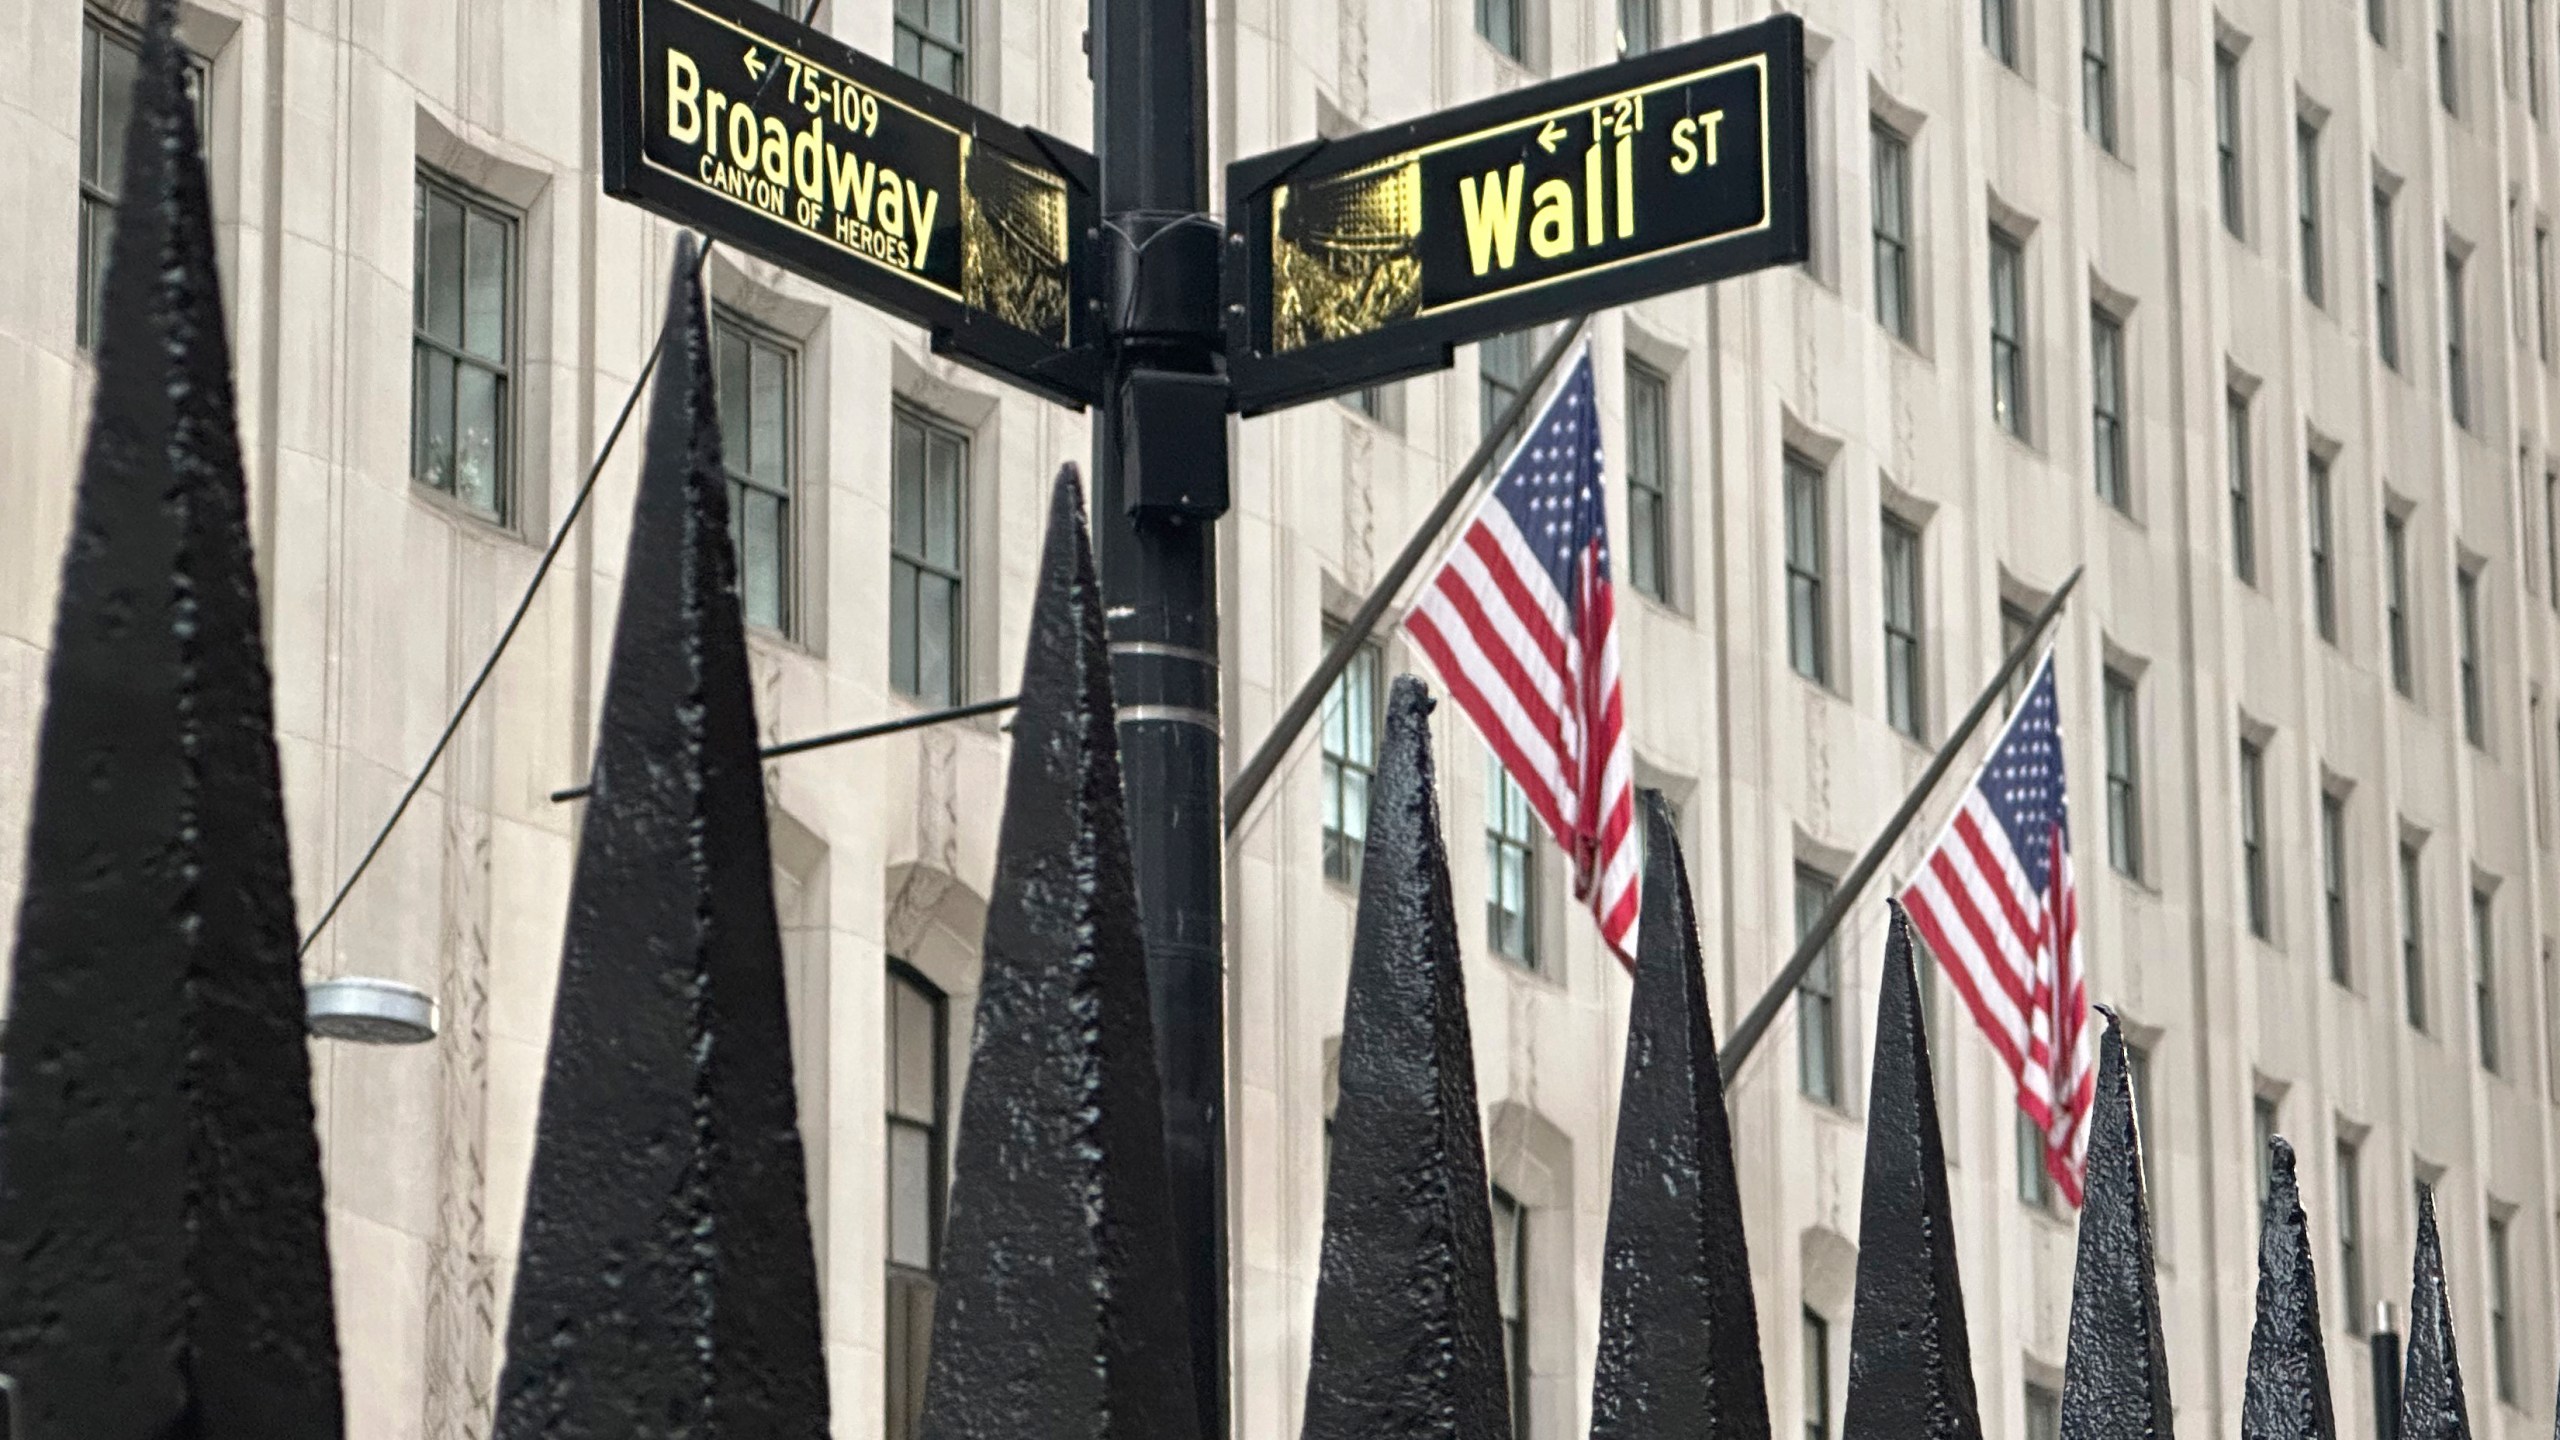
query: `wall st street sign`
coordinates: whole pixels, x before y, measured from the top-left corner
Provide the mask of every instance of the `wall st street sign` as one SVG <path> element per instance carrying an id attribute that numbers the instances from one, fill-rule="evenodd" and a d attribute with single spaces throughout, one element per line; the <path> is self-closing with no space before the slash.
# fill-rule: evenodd
<path id="1" fill-rule="evenodd" d="M 1805 258 L 1807 241 L 1802 22 L 1789 14 L 1375 132 L 1245 159 L 1228 167 L 1228 361 L 1238 410 L 1253 414 L 1448 364 L 1451 347 L 1484 336 Z"/>
<path id="2" fill-rule="evenodd" d="M 1099 396 L 1098 325 L 1089 248 L 1098 230 L 1095 157 L 1048 136 L 1014 126 L 749 0 L 603 0 L 604 189 L 931 329 L 936 348 L 1071 405 Z"/>

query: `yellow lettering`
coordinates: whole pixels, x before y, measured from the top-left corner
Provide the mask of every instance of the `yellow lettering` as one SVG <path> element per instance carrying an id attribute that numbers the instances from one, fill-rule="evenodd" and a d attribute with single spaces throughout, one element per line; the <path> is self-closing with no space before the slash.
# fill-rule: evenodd
<path id="1" fill-rule="evenodd" d="M 759 133 L 756 114 L 744 104 L 734 104 L 730 106 L 727 134 L 731 162 L 738 168 L 753 171 L 757 166 Z"/>
<path id="2" fill-rule="evenodd" d="M 1674 174 L 1686 175 L 1695 170 L 1699 159 L 1695 137 L 1696 125 L 1695 119 L 1683 118 L 1675 123 L 1670 134 L 1675 152 L 1669 161 Z"/>
<path id="3" fill-rule="evenodd" d="M 702 140 L 706 152 L 716 156 L 720 150 L 721 140 L 721 112 L 729 102 L 724 93 L 716 90 L 709 90 L 706 94 L 704 106 L 706 116 Z"/>
<path id="4" fill-rule="evenodd" d="M 790 138 L 784 122 L 778 118 L 767 117 L 763 120 L 764 138 L 761 154 L 761 168 L 766 179 L 778 186 L 785 186 L 791 183 L 791 170 L 789 154 Z"/>
<path id="5" fill-rule="evenodd" d="M 938 205 L 938 190 L 920 190 L 912 179 L 905 181 L 909 212 L 915 219 L 914 229 L 915 241 L 913 268 L 922 269 L 930 242 L 934 215 Z"/>
<path id="6" fill-rule="evenodd" d="M 904 221 L 905 207 L 898 177 L 894 171 L 881 167 L 878 172 L 879 188 L 877 226 L 891 237 L 902 237 L 905 232 Z"/>
<path id="7" fill-rule="evenodd" d="M 1719 163 L 1719 135 L 1721 124 L 1725 117 L 1725 111 L 1718 109 L 1707 113 L 1699 118 L 1699 126 L 1704 139 L 1704 163 L 1711 168 Z"/>
<path id="8" fill-rule="evenodd" d="M 840 213 L 848 211 L 864 223 L 868 222 L 872 184 L 872 167 L 853 152 L 829 146 L 829 165 L 833 208 Z"/>
<path id="9" fill-rule="evenodd" d="M 1462 177 L 1459 185 L 1473 274 L 1483 277 L 1491 264 L 1508 270 L 1515 263 L 1525 165 L 1515 162 L 1506 175 L 1497 172 L 1485 174 L 1480 192 L 1473 177 Z"/>
<path id="10" fill-rule="evenodd" d="M 695 62 L 682 51 L 670 47 L 667 53 L 667 105 L 666 128 L 669 139 L 687 145 L 697 142 L 701 134 L 700 80 Z"/>
<path id="11" fill-rule="evenodd" d="M 825 142 L 823 118 L 813 118 L 808 128 L 793 140 L 792 154 L 794 182 L 802 196 L 813 202 L 823 199 Z"/>
<path id="12" fill-rule="evenodd" d="M 1530 223 L 1530 243 L 1533 253 L 1541 259 L 1552 259 L 1571 252 L 1574 247 L 1573 232 L 1573 193 L 1569 184 L 1561 179 L 1550 179 L 1541 183 L 1534 192 L 1536 211 Z"/>
<path id="13" fill-rule="evenodd" d="M 1635 232 L 1635 211 L 1633 193 L 1634 168 L 1631 135 L 1622 134 L 1615 149 L 1617 237 L 1623 239 L 1632 238 Z"/>
<path id="14" fill-rule="evenodd" d="M 1584 201 L 1587 231 L 1585 241 L 1586 245 L 1597 246 L 1603 241 L 1602 158 L 1600 143 L 1596 140 L 1586 151 L 1584 169 Z"/>

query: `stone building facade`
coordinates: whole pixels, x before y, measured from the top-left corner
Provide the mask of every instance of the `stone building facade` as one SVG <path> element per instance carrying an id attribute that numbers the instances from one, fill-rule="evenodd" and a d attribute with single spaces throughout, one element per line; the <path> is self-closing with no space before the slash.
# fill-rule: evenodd
<path id="1" fill-rule="evenodd" d="M 2437 1184 L 2479 1429 L 2548 1433 L 2554 1366 L 2560 739 L 2560 451 L 2550 239 L 2560 188 L 2560 6 L 2543 0 L 1808 0 L 1815 248 L 1810 264 L 1595 317 L 1639 774 L 1678 803 L 1722 1023 L 1737 1019 L 1995 664 L 2013 624 L 2083 565 L 2057 644 L 2094 987 L 2137 1042 L 2176 1396 L 2199 1434 L 2236 1427 L 2263 1135 L 2295 1139 L 2320 1252 L 2342 1427 L 2371 1433 L 2365 1335 L 2375 1303 L 2404 1294 L 2414 1179 Z M 583 0 L 184 0 L 201 74 L 305 924 L 338 889 L 480 664 L 607 437 L 652 341 L 674 231 L 598 192 L 597 10 Z M 308 959 L 314 975 L 381 974 L 438 994 L 444 1033 L 430 1048 L 315 1047 L 352 1417 L 365 1440 L 485 1434 L 578 813 L 547 794 L 582 777 L 618 582 L 637 438 L 625 435 L 495 679 L 427 790 Z M 1007 692 L 1018 665 L 1045 476 L 1089 449 L 1087 420 L 934 358 L 919 332 L 726 250 L 713 263 L 762 725 L 780 739 Z M 840 1434 L 904 1440 L 1007 743 L 990 720 L 775 762 L 769 780 Z M 1437 727 L 1513 1336 L 1523 1434 L 1560 1440 L 1585 1426 L 1625 981 L 1452 709 Z M 1229 855 L 1237 1433 L 1289 1440 L 1300 1410 L 1364 773 L 1383 677 L 1419 662 L 1387 635 L 1251 817 Z M 55 575 L 92 374 L 83 350 L 137 0 L 0 0 L 0 224 L 22 279 L 0 290 L 0 450 L 0 834 L 22 827 Z M 1237 425 L 1234 513 L 1221 525 L 1227 745 L 1242 759 L 1536 353 L 1520 336 L 1464 350 L 1449 373 Z M 1759 17 L 1761 0 L 1212 0 L 1210 127 L 1217 160 L 1396 120 Z M 1871 897 L 1732 1093 L 1774 1416 L 1812 1440 L 1835 1433 L 1845 1377 L 1867 1036 L 1882 915 Z M 1998 1066 L 1943 987 L 1933 997 L 1977 1377 L 1991 1434 L 2049 1437 L 2067 1326 L 2072 1222 L 2025 1168 Z M 821 0 L 816 23 L 1025 125 L 1089 137 L 1092 103 L 1073 0 Z M 1916 861 L 1944 799 L 1893 858 Z"/>

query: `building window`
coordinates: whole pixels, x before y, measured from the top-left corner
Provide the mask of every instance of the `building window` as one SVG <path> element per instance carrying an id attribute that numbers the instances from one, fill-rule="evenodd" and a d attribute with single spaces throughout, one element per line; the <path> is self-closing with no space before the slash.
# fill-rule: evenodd
<path id="1" fill-rule="evenodd" d="M 2438 92 L 2442 108 L 2449 114 L 2458 114 L 2458 60 L 2454 36 L 2454 0 L 2436 0 L 2435 52 Z"/>
<path id="2" fill-rule="evenodd" d="M 2509 1221 L 2493 1214 L 2486 1220 L 2487 1262 L 2489 1277 L 2492 1357 L 2497 1400 L 2514 1405 L 2519 1401 L 2512 1306 Z"/>
<path id="3" fill-rule="evenodd" d="M 2403 967 L 2405 1019 L 2412 1028 L 2423 1033 L 2428 1027 L 2427 981 L 2423 945 L 2423 904 L 2420 849 L 2417 843 L 2403 839 L 2398 852 L 2399 884 L 2401 896 L 2401 946 Z"/>
<path id="4" fill-rule="evenodd" d="M 2449 410 L 2455 422 L 2466 429 L 2471 425 L 2470 389 L 2466 355 L 2466 310 L 2464 292 L 2466 261 L 2459 255 L 2449 250 L 2445 256 L 2447 385 Z"/>
<path id="5" fill-rule="evenodd" d="M 1507 1190 L 1495 1184 L 1490 1193 L 1497 1291 L 1501 1320 L 1513 1440 L 1527 1440 L 1530 1415 L 1527 1313 L 1527 1262 L 1529 1254 L 1529 1214 L 1527 1208 Z"/>
<path id="6" fill-rule="evenodd" d="M 2478 571 L 2462 568 L 2456 574 L 2456 589 L 2460 648 L 2458 674 L 2464 729 L 2468 741 L 2475 746 L 2486 747 L 2486 719 L 2480 656 Z"/>
<path id="7" fill-rule="evenodd" d="M 2246 584 L 2255 585 L 2258 579 L 2255 551 L 2254 495 L 2251 401 L 2237 389 L 2226 392 L 2227 471 L 2232 537 L 2232 558 L 2235 577 Z"/>
<path id="8" fill-rule="evenodd" d="M 2000 601 L 2001 653 L 2004 659 L 2024 641 L 2034 626 L 2035 616 L 2020 606 L 2004 598 Z M 2032 679 L 2032 664 L 2023 664 L 2011 673 L 2005 689 L 2003 715 L 2013 710 Z"/>
<path id="9" fill-rule="evenodd" d="M 1826 587 L 1827 571 L 1827 540 L 1823 468 L 1799 452 L 1789 450 L 1784 457 L 1787 603 L 1791 665 L 1798 674 L 1819 684 L 1828 682 Z"/>
<path id="10" fill-rule="evenodd" d="M 2324 918 L 2330 977 L 2339 986 L 2351 986 L 2351 941 L 2346 893 L 2346 849 L 2345 796 L 2325 790 L 2321 797 L 2320 826 Z"/>
<path id="11" fill-rule="evenodd" d="M 906 965 L 892 959 L 887 969 L 887 1180 L 886 1433 L 890 1440 L 914 1440 L 919 1433 L 928 1361 L 945 1195 L 947 1037 L 947 1007 L 943 994 Z"/>
<path id="12" fill-rule="evenodd" d="M 1807 1306 L 1802 1313 L 1802 1322 L 1805 1440 L 1830 1440 L 1831 1385 L 1829 1375 L 1829 1327 L 1826 1318 Z"/>
<path id="13" fill-rule="evenodd" d="M 1878 119 L 1871 124 L 1872 200 L 1875 300 L 1879 322 L 1893 337 L 1908 342 L 1914 338 L 1915 326 L 1911 279 L 1910 149 L 1908 139 Z"/>
<path id="14" fill-rule="evenodd" d="M 2025 1384 L 2024 1413 L 2024 1440 L 2059 1440 L 2061 1429 L 2059 1396 L 2055 1391 L 2034 1382 Z"/>
<path id="15" fill-rule="evenodd" d="M 2331 464 L 2327 458 L 2315 453 L 2307 458 L 2307 520 L 2313 605 L 2316 628 L 2322 640 L 2335 644 L 2338 638 L 2333 549 L 2331 493 Z"/>
<path id="16" fill-rule="evenodd" d="M 2264 789 L 2264 750 L 2259 743 L 2244 739 L 2239 747 L 2239 811 L 2245 914 L 2250 933 L 2260 939 L 2270 939 L 2272 932 L 2272 908 L 2267 860 Z"/>
<path id="17" fill-rule="evenodd" d="M 1919 530 L 1900 517 L 1887 512 L 1882 525 L 1887 717 L 1895 729 L 1914 740 L 1925 740 L 1924 701 L 1920 623 L 1921 595 L 1921 554 Z"/>
<path id="18" fill-rule="evenodd" d="M 717 406 L 721 418 L 723 467 L 727 475 L 741 607 L 746 624 L 788 634 L 793 627 L 795 444 L 798 368 L 794 351 L 774 336 L 724 310 L 714 313 L 713 336 Z"/>
<path id="19" fill-rule="evenodd" d="M 1537 864 L 1535 852 L 1536 818 L 1525 791 L 1496 758 L 1488 754 L 1486 842 L 1488 859 L 1487 917 L 1490 946 L 1495 953 L 1533 971 L 1539 969 Z"/>
<path id="20" fill-rule="evenodd" d="M 1502 55 L 1516 62 L 1525 61 L 1523 11 L 1526 0 L 1475 0 L 1475 23 L 1477 32 Z"/>
<path id="21" fill-rule="evenodd" d="M 417 483 L 451 496 L 475 513 L 502 523 L 508 518 L 511 420 L 512 319 L 517 245 L 517 220 L 445 179 L 421 171 L 415 183 L 414 233 L 412 473 Z"/>
<path id="22" fill-rule="evenodd" d="M 1986 47 L 1996 60 L 2014 70 L 2018 67 L 2016 0 L 1981 0 L 1983 40 Z"/>
<path id="23" fill-rule="evenodd" d="M 135 105 L 140 46 L 132 34 L 95 13 L 83 11 L 78 246 L 77 342 L 84 351 L 96 345 L 105 274 L 117 210 L 123 200 L 126 130 Z M 203 126 L 202 67 L 189 57 L 185 83 L 198 111 L 200 145 Z"/>
<path id="24" fill-rule="evenodd" d="M 894 64 L 900 71 L 955 95 L 967 95 L 969 40 L 967 18 L 969 0 L 896 0 L 894 11 Z"/>
<path id="25" fill-rule="evenodd" d="M 1535 362 L 1531 352 L 1533 332 L 1515 331 L 1490 337 L 1478 345 L 1480 436 L 1494 434 L 1508 407 L 1518 399 Z M 1515 424 L 1505 439 L 1522 427 Z"/>
<path id="26" fill-rule="evenodd" d="M 2543 87 L 2543 44 L 2539 0 L 2524 0 L 2523 45 L 2525 52 L 2529 114 L 2538 121 L 2544 112 Z"/>
<path id="27" fill-rule="evenodd" d="M 2344 1330 L 2361 1336 L 2366 1306 L 2365 1278 L 2361 1262 L 2361 1195 L 2359 1146 L 2353 1141 L 2341 1138 L 2336 1145 L 2336 1220 L 2339 1250 L 2340 1296 Z"/>
<path id="28" fill-rule="evenodd" d="M 1328 691 L 1321 721 L 1324 874 L 1328 880 L 1356 885 L 1364 854 L 1370 786 L 1375 771 L 1382 714 L 1380 689 L 1381 655 L 1375 643 L 1362 643 Z M 1328 625 L 1325 635 L 1328 648 L 1339 638 L 1340 628 Z"/>
<path id="29" fill-rule="evenodd" d="M 1990 235 L 1991 356 L 1994 418 L 2009 433 L 2022 439 L 2028 435 L 2028 400 L 2024 354 L 2025 339 L 2024 262 L 2022 242 L 1995 228 Z"/>
<path id="30" fill-rule="evenodd" d="M 1621 56 L 1641 54 L 1655 49 L 1660 43 L 1660 26 L 1656 0 L 1618 0 L 1618 45 Z"/>
<path id="31" fill-rule="evenodd" d="M 2084 29 L 2083 74 L 2084 130 L 2108 152 L 2116 150 L 2116 122 L 2112 67 L 2113 45 L 2113 0 L 2082 0 Z"/>
<path id="32" fill-rule="evenodd" d="M 2560 471 L 2547 470 L 2544 478 L 2546 573 L 2550 580 L 2549 598 L 2554 611 L 2560 611 Z"/>
<path id="33" fill-rule="evenodd" d="M 1670 389 L 1667 377 L 1640 362 L 1629 359 L 1625 367 L 1629 440 L 1628 488 L 1629 540 L 1629 582 L 1638 592 L 1667 604 L 1671 599 L 1673 513 L 1670 496 L 1672 469 L 1670 454 Z"/>
<path id="34" fill-rule="evenodd" d="M 2126 381 L 2124 371 L 2124 340 L 2121 322 L 2103 310 L 2091 310 L 2092 367 L 2092 438 L 2094 475 L 2098 496 L 2110 506 L 2130 514 L 2126 425 Z"/>
<path id="35" fill-rule="evenodd" d="M 2497 1074 L 2501 1067 L 2500 1028 L 2498 1011 L 2495 962 L 2493 893 L 2488 889 L 2475 886 L 2471 893 L 2471 918 L 2473 934 L 2475 1019 L 2480 1066 L 2486 1071 Z"/>
<path id="36" fill-rule="evenodd" d="M 2548 225 L 2536 225 L 2534 237 L 2534 305 L 2538 357 L 2547 364 L 2551 359 L 2552 319 L 2550 300 L 2551 258 L 2551 231 Z"/>
<path id="37" fill-rule="evenodd" d="M 2221 216 L 2226 230 L 2235 237 L 2245 237 L 2242 163 L 2240 137 L 2241 116 L 2239 56 L 2228 48 L 2217 47 L 2215 57 L 2216 138 Z"/>
<path id="38" fill-rule="evenodd" d="M 1799 982 L 1796 1007 L 1799 1023 L 1800 1088 L 1805 1097 L 1830 1106 L 1841 1102 L 1841 1073 L 1837 949 L 1835 931 Z M 1794 906 L 1798 944 L 1811 934 L 1834 895 L 1835 883 L 1830 876 L 1803 865 L 1794 871 Z"/>
<path id="39" fill-rule="evenodd" d="M 2106 746 L 2106 777 L 2110 863 L 2120 874 L 2139 880 L 2142 874 L 2142 828 L 2135 681 L 2110 668 L 2103 677 L 2103 716 Z"/>
<path id="40" fill-rule="evenodd" d="M 2408 605 L 2407 556 L 2407 523 L 2404 516 L 2386 510 L 2383 521 L 2386 574 L 2386 626 L 2392 682 L 2400 694 L 2414 697 L 2414 674 Z"/>
<path id="41" fill-rule="evenodd" d="M 2256 1150 L 2257 1196 L 2262 1223 L 2265 1207 L 2271 1193 L 2273 1173 L 2273 1157 L 2272 1144 L 2278 1133 L 2278 1117 L 2277 1102 L 2269 1096 L 2260 1094 L 2253 1097 L 2253 1125 Z"/>
<path id="42" fill-rule="evenodd" d="M 2046 1167 L 2045 1135 L 2022 1109 L 2015 1113 L 2015 1129 L 2018 1197 L 2022 1203 L 2036 1209 L 2049 1211 L 2053 1208 L 2056 1190 Z"/>
<path id="43" fill-rule="evenodd" d="M 2373 212 L 2375 267 L 2375 331 L 2378 354 L 2385 365 L 2396 371 L 2400 365 L 2399 319 L 2396 300 L 2396 265 L 2393 222 L 2394 199 L 2390 192 L 2377 186 L 2373 193 Z"/>
<path id="44" fill-rule="evenodd" d="M 2320 129 L 2306 118 L 2297 120 L 2298 220 L 2303 294 L 2315 305 L 2325 304 L 2325 283 L 2322 250 L 2320 194 L 2318 169 Z"/>
<path id="45" fill-rule="evenodd" d="M 968 532 L 967 482 L 970 440 L 963 432 L 902 405 L 893 414 L 894 458 L 892 535 L 891 678 L 898 691 L 928 703 L 947 706 L 960 703 L 965 683 L 965 537 Z"/>

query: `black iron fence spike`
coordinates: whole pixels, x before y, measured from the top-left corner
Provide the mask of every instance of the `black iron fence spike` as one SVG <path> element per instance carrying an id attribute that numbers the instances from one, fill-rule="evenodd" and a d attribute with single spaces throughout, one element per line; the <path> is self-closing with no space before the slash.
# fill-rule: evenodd
<path id="1" fill-rule="evenodd" d="M 2170 1440 L 2173 1423 L 2141 1149 L 2123 1044 L 2114 1012 L 2101 1009 L 2104 1020 L 2087 1158 L 2060 1419 L 2064 1440 Z"/>
<path id="2" fill-rule="evenodd" d="M 683 326 L 655 382 L 597 746 L 594 801 L 584 814 L 541 1103 L 495 1433 L 504 1440 L 571 1435 L 821 1438 L 828 1433 L 828 1396 L 750 684 L 735 586 L 702 294 L 688 244 L 677 255 L 668 312 Z"/>
<path id="3" fill-rule="evenodd" d="M 1507 1440 L 1511 1432 L 1485 1165 L 1456 924 L 1429 745 L 1430 700 L 1419 680 L 1401 675 L 1392 687 L 1372 795 L 1348 984 L 1302 1440 Z"/>
<path id="4" fill-rule="evenodd" d="M 15 1433 L 122 1440 L 248 1436 L 332 1440 L 344 1433 L 336 1337 L 280 786 L 209 199 L 171 0 L 148 6 L 97 348 L 97 382 L 49 659 L 9 1006 L 11 1062 L 0 1075 L 0 1372 L 12 1377 Z"/>
<path id="5" fill-rule="evenodd" d="M 1908 921 L 1898 904 L 1891 905 L 1879 1002 L 1869 1107 L 1849 1373 L 1843 1423 L 1845 1440 L 1979 1440 L 1982 1431 L 1973 1376 L 1927 1040 L 1918 998 Z"/>
<path id="6" fill-rule="evenodd" d="M 2294 1152 L 2289 1142 L 2278 1136 L 2270 1140 L 2269 1178 L 2261 1222 L 2256 1312 L 2248 1356 L 2241 1420 L 2241 1440 L 2335 1440 L 2336 1431 L 2313 1256 L 2306 1216 L 2300 1204 Z"/>
<path id="7" fill-rule="evenodd" d="M 1076 471 L 1067 466 L 1055 481 L 1029 636 L 983 949 L 983 966 L 920 1425 L 925 1440 L 1193 1440 L 1199 1432 L 1182 1289 L 1165 1280 L 1175 1273 L 1157 1073 L 1101 601 Z"/>
<path id="8" fill-rule="evenodd" d="M 1629 1017 L 1603 1264 L 1591 1431 L 1595 1440 L 1767 1440 L 1770 1421 L 1733 1152 L 1688 879 L 1675 828 L 1658 792 L 1646 789 L 1640 798 L 1646 848 L 1637 960 Z"/>
<path id="9" fill-rule="evenodd" d="M 2400 1440 L 2468 1440 L 2470 1431 L 2431 1186 L 2421 1182 L 2417 1188 L 2418 1214 L 2399 1429 Z"/>

